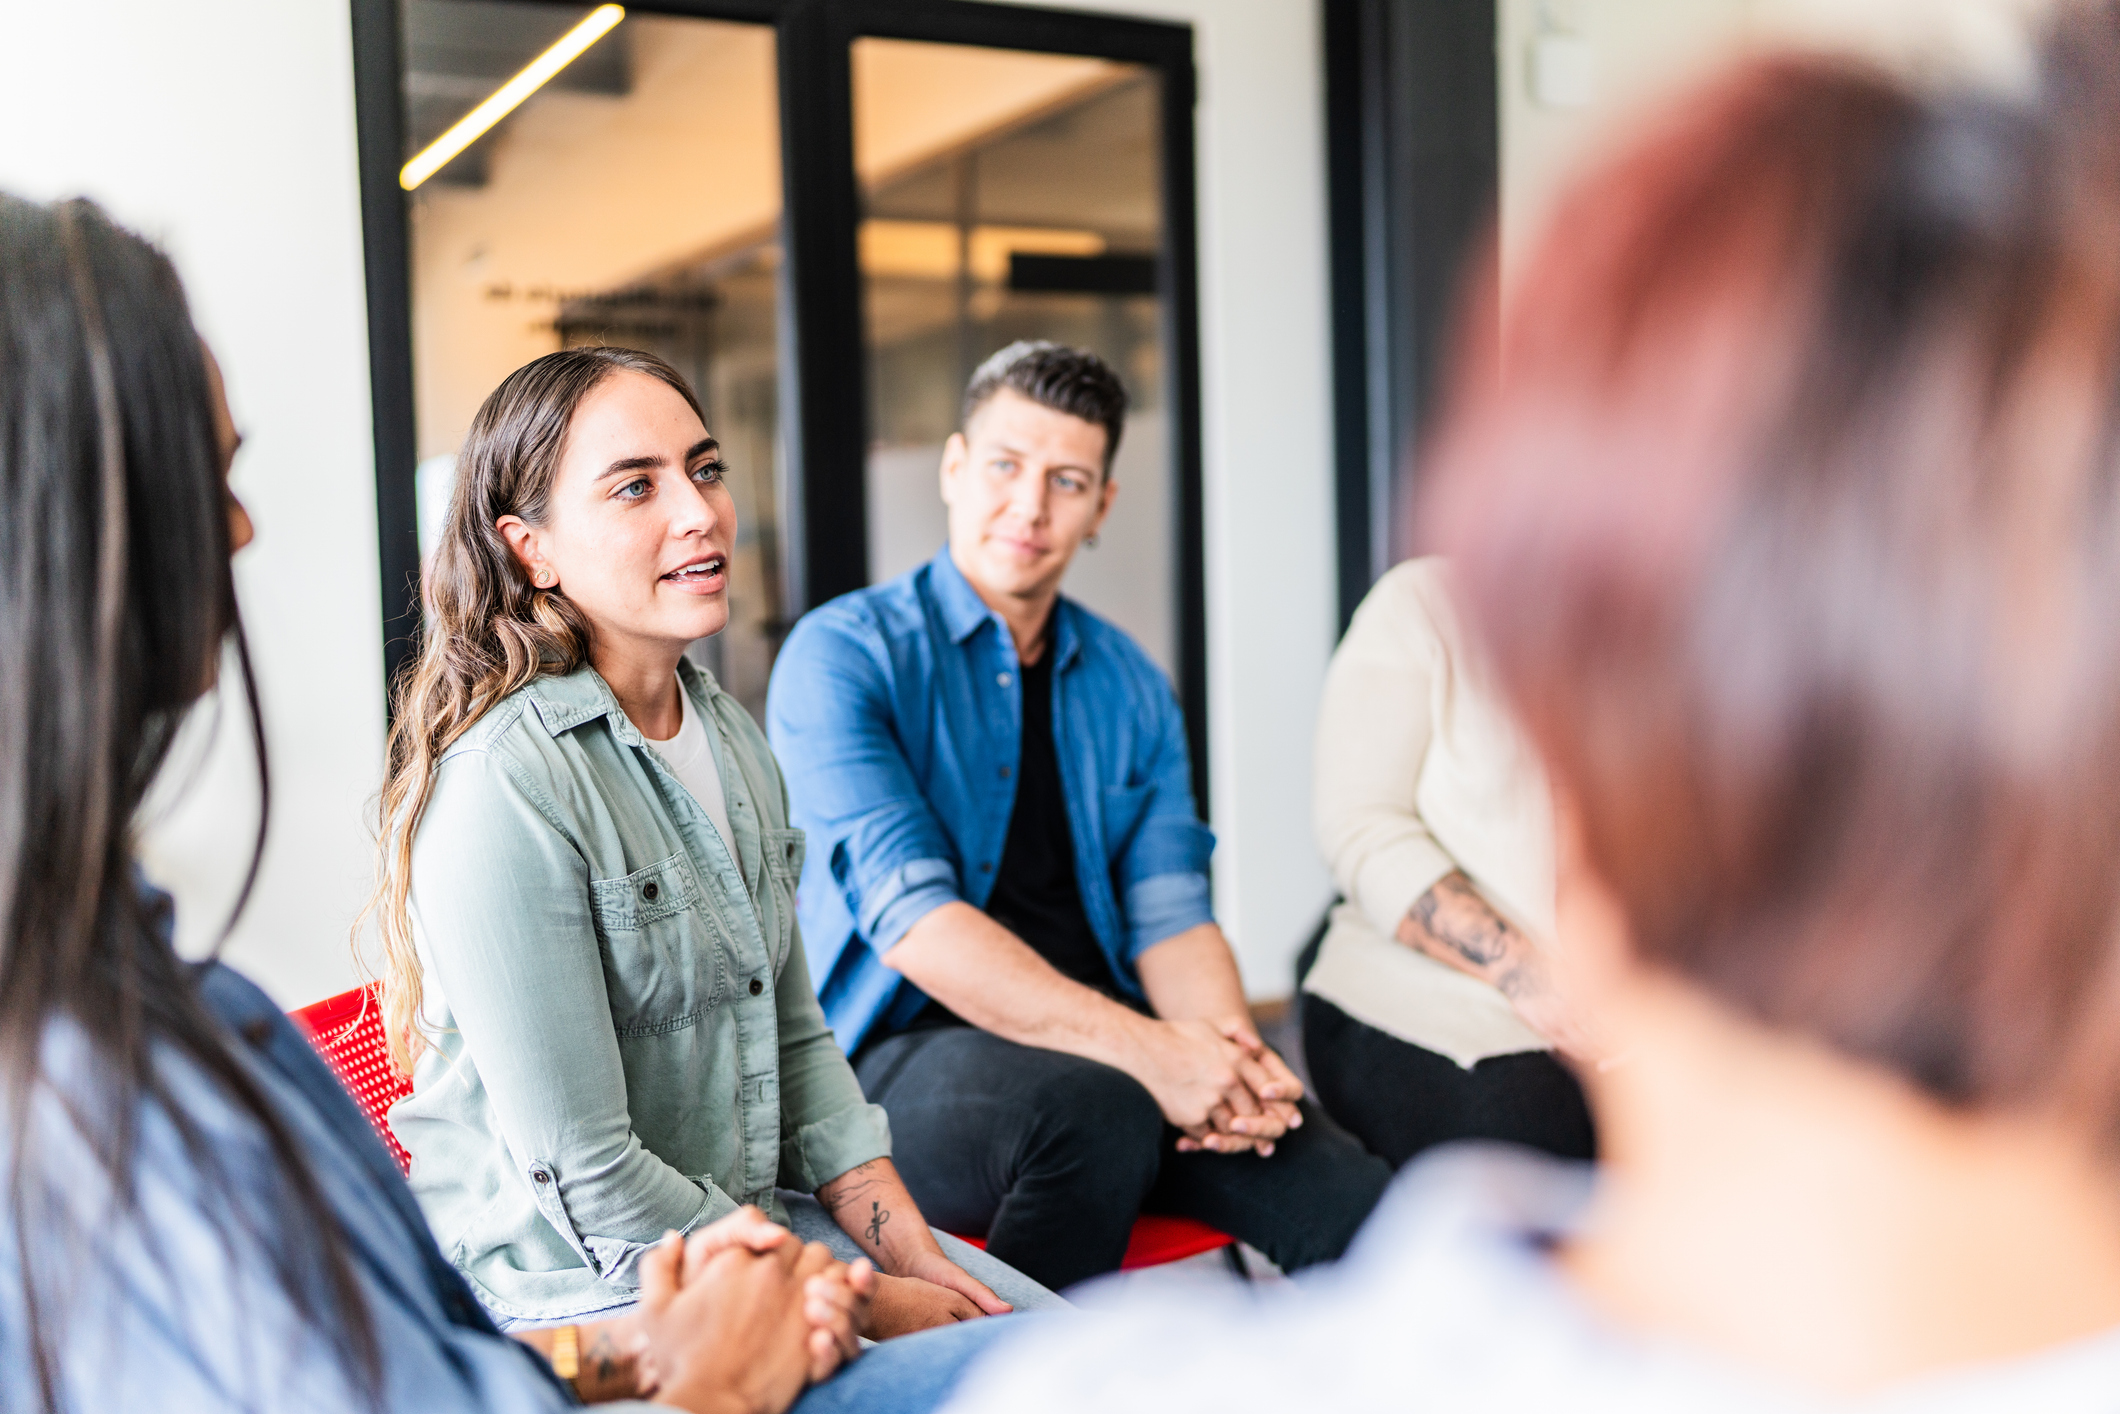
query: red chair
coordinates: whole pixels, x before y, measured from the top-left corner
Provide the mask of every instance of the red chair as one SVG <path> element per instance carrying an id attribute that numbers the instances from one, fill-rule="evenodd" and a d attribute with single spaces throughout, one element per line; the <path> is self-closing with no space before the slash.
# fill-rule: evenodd
<path id="1" fill-rule="evenodd" d="M 356 1100 L 366 1117 L 404 1170 L 409 1172 L 409 1155 L 397 1141 L 386 1120 L 389 1105 L 413 1092 L 410 1081 L 399 1076 L 389 1061 L 378 989 L 372 984 L 334 996 L 290 1014 Z M 1135 1223 L 1121 1269 L 1128 1270 L 1159 1265 L 1218 1250 L 1227 1251 L 1233 1270 L 1248 1275 L 1232 1238 L 1200 1222 L 1181 1217 L 1144 1215 Z M 962 1239 L 984 1250 L 985 1239 L 967 1236 Z"/>
<path id="2" fill-rule="evenodd" d="M 413 1092 L 410 1081 L 399 1076 L 389 1060 L 378 989 L 372 983 L 289 1013 L 358 1104 L 403 1171 L 409 1172 L 409 1155 L 398 1142 L 387 1123 L 389 1105 Z"/>
<path id="3" fill-rule="evenodd" d="M 1140 1215 L 1133 1227 L 1121 1269 L 1130 1270 L 1160 1265 L 1217 1250 L 1226 1252 L 1232 1269 L 1240 1275 L 1250 1275 L 1238 1252 L 1235 1239 L 1203 1223 L 1185 1217 L 1165 1215 Z M 984 1251 L 986 1244 L 983 1238 L 963 1234 L 960 1239 Z"/>

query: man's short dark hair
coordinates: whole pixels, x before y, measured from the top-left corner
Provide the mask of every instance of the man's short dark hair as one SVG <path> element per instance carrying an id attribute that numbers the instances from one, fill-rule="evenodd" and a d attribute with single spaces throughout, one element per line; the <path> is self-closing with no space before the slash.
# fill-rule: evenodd
<path id="1" fill-rule="evenodd" d="M 1107 363 L 1092 352 L 1047 341 L 1016 341 L 992 354 L 973 374 L 965 391 L 959 427 L 967 427 L 976 412 L 998 392 L 1008 389 L 1045 407 L 1102 426 L 1108 435 L 1103 464 L 1107 476 L 1120 441 L 1129 400 L 1123 381 Z"/>

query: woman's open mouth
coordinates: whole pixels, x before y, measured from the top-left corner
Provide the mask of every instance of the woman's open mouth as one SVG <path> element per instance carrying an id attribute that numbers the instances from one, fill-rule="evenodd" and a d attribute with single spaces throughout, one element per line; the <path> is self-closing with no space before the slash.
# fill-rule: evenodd
<path id="1" fill-rule="evenodd" d="M 660 577 L 664 581 L 688 593 L 711 594 L 726 588 L 726 561 L 724 556 L 714 555 L 686 565 Z"/>

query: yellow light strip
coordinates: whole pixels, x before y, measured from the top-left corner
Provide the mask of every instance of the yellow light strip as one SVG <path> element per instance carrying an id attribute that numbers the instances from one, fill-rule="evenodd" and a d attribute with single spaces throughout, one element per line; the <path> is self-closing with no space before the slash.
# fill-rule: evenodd
<path id="1" fill-rule="evenodd" d="M 406 164 L 401 171 L 400 184 L 407 192 L 415 189 L 485 133 L 618 24 L 626 13 L 619 4 L 602 4 L 500 88 L 490 95 Z"/>

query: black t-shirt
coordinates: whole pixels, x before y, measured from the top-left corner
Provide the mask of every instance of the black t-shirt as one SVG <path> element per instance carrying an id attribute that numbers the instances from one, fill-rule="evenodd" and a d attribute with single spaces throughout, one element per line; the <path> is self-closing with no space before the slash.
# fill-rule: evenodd
<path id="1" fill-rule="evenodd" d="M 1061 974 L 1122 1001 L 1102 949 L 1086 915 L 1077 881 L 1074 845 L 1057 753 L 1052 714 L 1053 653 L 1049 647 L 1036 664 L 1020 669 L 1023 708 L 1020 753 L 1015 771 L 1016 793 L 1003 853 L 984 911 L 1027 943 Z M 908 1030 L 964 1023 L 940 1003 L 932 1000 L 907 1026 Z"/>
<path id="2" fill-rule="evenodd" d="M 1117 991 L 1102 949 L 1086 915 L 1078 887 L 1075 850 L 1057 754 L 1052 715 L 1053 652 L 1048 651 L 1033 665 L 1021 669 L 1023 716 L 1016 794 L 1004 850 L 985 911 L 1031 946 L 1061 974 L 1112 996 Z"/>

